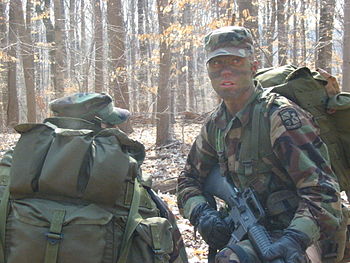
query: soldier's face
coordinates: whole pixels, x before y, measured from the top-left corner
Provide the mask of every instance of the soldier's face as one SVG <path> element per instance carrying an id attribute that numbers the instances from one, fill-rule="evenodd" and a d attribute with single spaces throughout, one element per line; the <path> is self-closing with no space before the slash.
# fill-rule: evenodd
<path id="1" fill-rule="evenodd" d="M 208 73 L 214 90 L 216 91 L 219 96 L 225 100 L 234 99 L 240 98 L 241 95 L 248 92 L 252 90 L 254 86 L 253 83 L 253 75 L 255 74 L 257 66 L 255 61 L 254 63 L 251 58 L 242 57 L 230 55 L 226 55 L 222 56 L 219 56 L 211 59 L 207 64 Z"/>

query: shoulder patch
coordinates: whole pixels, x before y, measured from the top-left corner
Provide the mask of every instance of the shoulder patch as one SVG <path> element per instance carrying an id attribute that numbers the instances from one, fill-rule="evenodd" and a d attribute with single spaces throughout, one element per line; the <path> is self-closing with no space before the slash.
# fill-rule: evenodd
<path id="1" fill-rule="evenodd" d="M 293 130 L 301 127 L 302 125 L 299 117 L 295 109 L 291 108 L 288 108 L 281 110 L 279 113 L 280 116 L 283 124 L 287 130 Z"/>

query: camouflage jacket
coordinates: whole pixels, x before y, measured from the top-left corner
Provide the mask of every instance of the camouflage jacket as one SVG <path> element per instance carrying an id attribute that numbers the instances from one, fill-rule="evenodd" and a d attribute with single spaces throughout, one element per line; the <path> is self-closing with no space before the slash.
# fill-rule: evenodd
<path id="1" fill-rule="evenodd" d="M 250 175 L 242 174 L 239 154 L 245 132 L 249 131 L 252 121 L 252 112 L 262 91 L 258 83 L 256 90 L 242 110 L 236 114 L 233 118 L 228 115 L 224 102 L 209 116 L 200 133 L 193 144 L 189 154 L 185 168 L 178 178 L 178 203 L 181 213 L 188 219 L 193 208 L 198 204 L 206 201 L 201 190 L 207 176 L 213 166 L 219 162 L 222 158 L 217 148 L 217 131 L 221 130 L 224 135 L 225 157 L 227 164 L 228 174 L 238 188 L 252 187 L 267 210 L 268 219 L 267 230 L 281 230 L 287 228 L 292 228 L 304 232 L 314 241 L 325 237 L 337 228 L 342 216 L 338 181 L 330 166 L 327 148 L 320 138 L 318 128 L 314 122 L 311 115 L 292 102 L 281 96 L 277 97 L 268 112 L 269 130 L 270 138 L 264 138 L 270 141 L 271 150 L 272 154 L 264 159 L 264 163 L 269 165 L 268 171 L 254 173 Z M 282 204 L 288 203 L 284 208 Z"/>

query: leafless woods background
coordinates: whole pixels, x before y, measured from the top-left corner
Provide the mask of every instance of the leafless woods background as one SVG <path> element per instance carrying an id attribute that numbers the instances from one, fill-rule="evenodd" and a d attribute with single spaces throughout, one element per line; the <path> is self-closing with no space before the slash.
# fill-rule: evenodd
<path id="1" fill-rule="evenodd" d="M 159 146 L 172 142 L 172 125 L 181 117 L 194 117 L 210 110 L 218 101 L 210 87 L 206 73 L 202 40 L 204 35 L 212 29 L 226 25 L 244 25 L 252 29 L 256 43 L 256 52 L 262 68 L 292 63 L 299 66 L 320 67 L 332 72 L 339 79 L 344 91 L 350 91 L 350 0 L 159 0 L 0 0 L 0 128 L 4 133 L 19 122 L 40 122 L 49 114 L 48 101 L 73 92 L 107 92 L 113 96 L 118 106 L 128 108 L 133 114 L 133 119 L 122 128 L 131 132 L 133 122 L 141 120 L 155 123 L 157 128 L 155 143 Z"/>

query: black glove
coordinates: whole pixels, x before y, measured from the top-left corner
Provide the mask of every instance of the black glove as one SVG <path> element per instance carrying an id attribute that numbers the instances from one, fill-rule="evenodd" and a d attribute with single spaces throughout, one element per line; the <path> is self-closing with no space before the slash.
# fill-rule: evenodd
<path id="1" fill-rule="evenodd" d="M 270 246 L 263 256 L 265 260 L 270 261 L 274 259 L 280 258 L 285 260 L 285 262 L 290 263 L 304 263 L 308 262 L 306 258 L 306 249 L 310 244 L 310 238 L 304 233 L 300 231 L 290 229 L 284 230 L 284 235 Z"/>
<path id="2" fill-rule="evenodd" d="M 226 223 L 223 219 L 221 213 L 215 210 L 206 203 L 203 203 L 196 206 L 193 210 L 191 214 L 190 219 L 191 224 L 195 226 L 198 230 L 205 242 L 212 248 L 217 249 L 221 249 L 227 244 L 230 239 L 233 228 L 232 224 Z"/>

